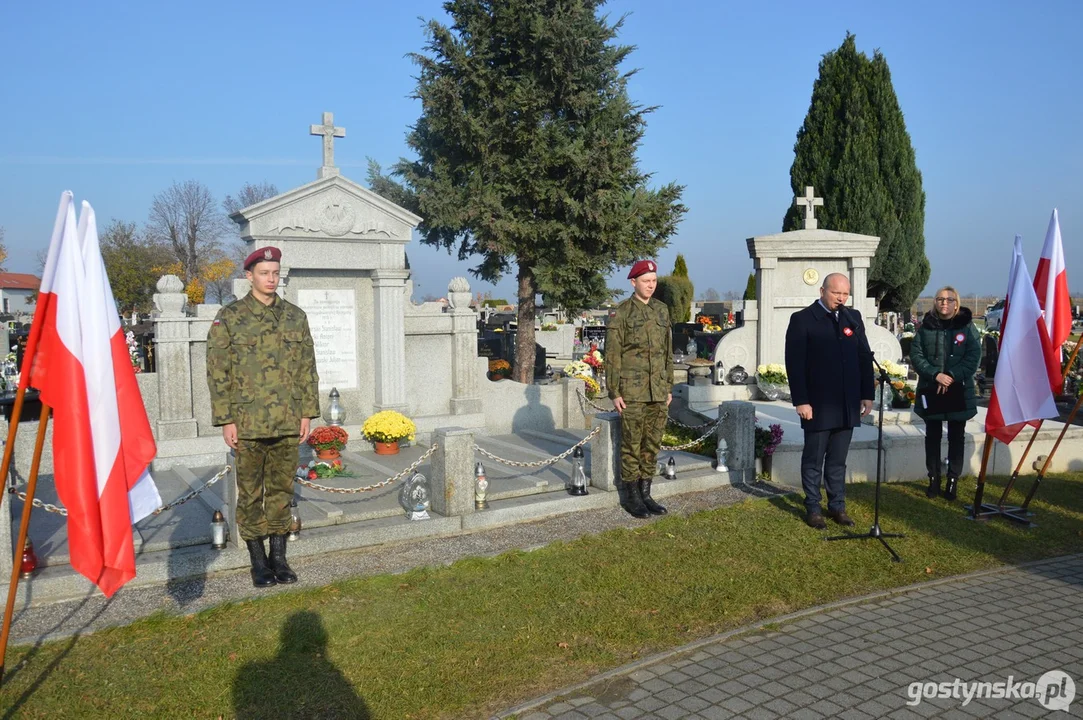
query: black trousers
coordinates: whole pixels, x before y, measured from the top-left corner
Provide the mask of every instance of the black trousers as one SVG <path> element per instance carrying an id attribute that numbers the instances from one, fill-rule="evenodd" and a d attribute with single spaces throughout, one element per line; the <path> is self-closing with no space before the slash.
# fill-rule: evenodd
<path id="1" fill-rule="evenodd" d="M 947 474 L 951 477 L 958 478 L 962 473 L 965 432 L 965 421 L 947 421 L 948 429 L 948 465 Z M 941 447 L 943 432 L 943 421 L 927 421 L 926 426 L 925 451 L 928 474 L 933 477 L 940 477 L 941 471 Z"/>
<path id="2" fill-rule="evenodd" d="M 822 480 L 827 492 L 829 513 L 845 510 L 845 487 L 846 461 L 853 431 L 853 427 L 821 431 L 805 431 L 801 465 L 801 475 L 806 507 L 810 511 L 819 512 L 821 499 L 820 485 Z"/>

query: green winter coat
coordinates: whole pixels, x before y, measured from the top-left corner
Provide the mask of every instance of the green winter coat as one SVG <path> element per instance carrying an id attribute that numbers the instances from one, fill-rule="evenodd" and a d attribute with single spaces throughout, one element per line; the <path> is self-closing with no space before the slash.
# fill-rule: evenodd
<path id="1" fill-rule="evenodd" d="M 964 421 L 976 416 L 977 401 L 974 378 L 981 359 L 981 350 L 979 333 L 972 323 L 972 312 L 963 306 L 953 318 L 946 320 L 939 318 L 934 310 L 927 313 L 911 344 L 910 355 L 911 363 L 919 377 L 917 388 L 918 397 L 914 409 L 919 416 L 930 421 Z M 962 383 L 966 408 L 962 411 L 937 415 L 928 415 L 921 405 L 920 398 L 922 391 L 935 385 L 935 376 L 942 372 Z"/>
<path id="2" fill-rule="evenodd" d="M 265 306 L 250 293 L 243 298 L 220 309 L 208 333 L 207 376 L 212 408 L 212 425 L 236 424 L 239 439 L 261 439 L 295 435 L 299 432 L 301 418 L 313 418 L 319 415 L 318 379 L 313 342 L 305 313 L 298 307 L 277 296 L 271 306 Z"/>

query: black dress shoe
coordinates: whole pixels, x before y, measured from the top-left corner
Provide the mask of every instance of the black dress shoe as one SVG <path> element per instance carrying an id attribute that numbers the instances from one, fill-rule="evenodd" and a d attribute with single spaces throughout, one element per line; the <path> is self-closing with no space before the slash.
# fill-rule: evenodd
<path id="1" fill-rule="evenodd" d="M 840 525 L 850 527 L 854 526 L 855 522 L 850 518 L 844 510 L 834 512 L 829 511 L 827 515 Z"/>
<path id="2" fill-rule="evenodd" d="M 813 512 L 809 511 L 806 515 L 805 521 L 808 526 L 812 528 L 821 530 L 827 528 L 826 523 L 822 514 L 818 512 Z"/>

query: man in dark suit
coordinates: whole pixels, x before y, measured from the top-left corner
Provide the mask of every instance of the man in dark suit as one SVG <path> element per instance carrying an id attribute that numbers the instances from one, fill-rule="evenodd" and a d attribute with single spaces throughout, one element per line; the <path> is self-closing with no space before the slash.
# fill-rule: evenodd
<path id="1" fill-rule="evenodd" d="M 811 527 L 823 530 L 826 526 L 821 507 L 820 483 L 822 479 L 827 491 L 828 501 L 827 515 L 841 525 L 855 525 L 845 512 L 845 486 L 846 460 L 853 430 L 872 409 L 873 387 L 873 358 L 860 314 L 846 306 L 850 291 L 850 282 L 844 274 L 833 273 L 826 276 L 820 289 L 820 299 L 792 315 L 786 334 L 785 360 L 792 401 L 800 418 L 805 438 L 801 464 L 801 473 L 807 513 L 805 522 Z"/>

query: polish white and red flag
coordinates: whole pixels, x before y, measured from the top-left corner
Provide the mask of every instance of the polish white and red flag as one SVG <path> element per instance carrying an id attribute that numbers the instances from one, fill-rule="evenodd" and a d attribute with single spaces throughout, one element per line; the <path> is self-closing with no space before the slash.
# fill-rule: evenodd
<path id="1" fill-rule="evenodd" d="M 1071 306 L 1058 212 L 1056 207 L 1052 213 L 1043 248 L 1034 279 L 1034 286 L 1040 306 L 1044 314 L 1044 320 L 1050 339 L 1050 352 L 1046 357 L 1047 371 L 1053 393 L 1060 394 L 1063 389 L 1063 378 L 1061 362 L 1062 347 L 1071 334 L 1072 323 Z"/>
<path id="2" fill-rule="evenodd" d="M 77 224 L 71 192 L 62 194 L 25 356 L 32 359 L 31 373 L 23 373 L 20 383 L 38 388 L 42 402 L 52 407 L 54 476 L 59 500 L 67 508 L 69 553 L 72 567 L 97 585 L 108 598 L 136 574 L 132 526 L 162 504 L 149 470 L 156 448 L 101 255 L 93 208 L 84 201 Z"/>
<path id="3" fill-rule="evenodd" d="M 1005 443 L 1010 443 L 1026 424 L 1037 426 L 1039 420 L 1058 417 L 1046 367 L 1050 341 L 1038 301 L 1023 255 L 1021 238 L 1016 236 L 1008 290 L 1001 327 L 1001 342 L 993 390 L 986 419 L 986 432 Z"/>

